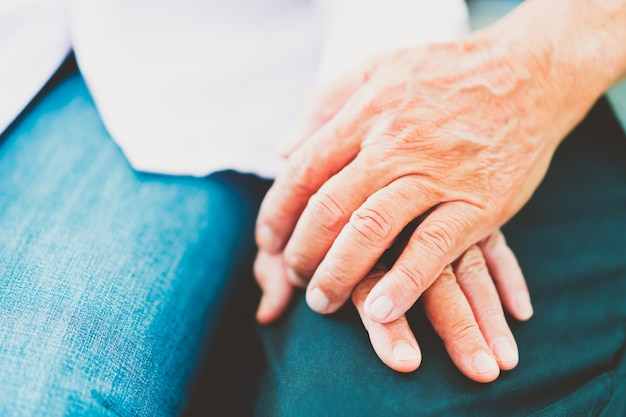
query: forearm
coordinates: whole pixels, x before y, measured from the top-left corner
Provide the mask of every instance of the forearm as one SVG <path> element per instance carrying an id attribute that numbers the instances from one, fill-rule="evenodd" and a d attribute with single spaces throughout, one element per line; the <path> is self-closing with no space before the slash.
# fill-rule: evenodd
<path id="1" fill-rule="evenodd" d="M 581 0 L 577 1 L 563 0 L 528 0 L 510 14 L 494 25 L 492 29 L 505 41 L 524 39 L 527 47 L 532 49 L 543 58 L 546 69 L 561 77 L 572 87 L 585 87 L 589 93 L 599 95 L 626 75 L 626 0 Z"/>
<path id="2" fill-rule="evenodd" d="M 585 68 L 599 82 L 599 86 L 603 92 L 626 76 L 626 0 L 589 0 L 573 2 L 559 0 L 554 3 L 564 3 L 563 8 L 567 7 L 567 13 L 571 16 L 573 24 L 563 29 L 567 31 L 578 28 L 575 39 L 580 47 L 577 48 L 579 61 L 587 64 Z"/>
<path id="3" fill-rule="evenodd" d="M 626 0 L 527 0 L 512 12 L 493 25 L 474 34 L 467 40 L 471 45 L 477 45 L 477 50 L 488 49 L 489 58 L 484 61 L 508 75 L 501 77 L 509 84 L 515 85 L 524 92 L 521 96 L 526 102 L 528 110 L 547 104 L 554 109 L 559 109 L 551 124 L 555 146 L 581 120 L 596 100 L 609 88 L 626 75 Z M 491 67 L 483 72 L 488 75 Z"/>

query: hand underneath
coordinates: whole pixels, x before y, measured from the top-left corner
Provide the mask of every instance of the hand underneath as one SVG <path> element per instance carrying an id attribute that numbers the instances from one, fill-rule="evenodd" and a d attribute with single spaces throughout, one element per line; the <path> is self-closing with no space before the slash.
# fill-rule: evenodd
<path id="1" fill-rule="evenodd" d="M 518 354 L 516 344 L 504 316 L 502 305 L 518 320 L 527 320 L 533 314 L 526 285 L 514 255 L 508 247 L 501 233 L 497 231 L 478 245 L 474 245 L 452 265 L 448 266 L 422 297 L 424 309 L 435 330 L 442 339 L 450 357 L 460 371 L 469 378 L 478 382 L 490 382 L 498 377 L 500 370 L 510 370 L 518 364 Z M 352 294 L 352 300 L 368 333 L 375 352 L 386 365 L 399 372 L 411 372 L 418 368 L 421 362 L 421 351 L 404 315 L 391 322 L 382 324 L 369 319 L 364 313 L 364 302 L 371 289 L 382 277 L 384 270 L 377 267 L 362 281 L 358 284 Z M 270 255 L 261 252 L 255 267 L 256 277 L 264 293 L 257 315 L 259 322 L 266 324 L 272 322 L 283 312 L 291 297 L 293 287 L 287 278 L 280 255 Z"/>

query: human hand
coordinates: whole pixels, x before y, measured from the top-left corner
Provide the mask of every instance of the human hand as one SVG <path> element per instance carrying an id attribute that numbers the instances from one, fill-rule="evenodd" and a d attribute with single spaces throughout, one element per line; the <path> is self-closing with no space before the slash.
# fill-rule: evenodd
<path id="1" fill-rule="evenodd" d="M 291 282 L 305 282 L 312 277 L 307 289 L 307 302 L 317 313 L 335 312 L 349 297 L 356 285 L 363 279 L 400 232 L 414 218 L 425 216 L 398 260 L 370 291 L 363 308 L 368 318 L 378 322 L 392 322 L 402 316 L 455 258 L 511 218 L 528 200 L 544 175 L 559 140 L 584 116 L 597 92 L 585 90 L 585 99 L 573 100 L 547 59 L 524 45 L 514 54 L 491 36 L 477 36 L 461 43 L 438 45 L 386 54 L 361 67 L 324 90 L 303 119 L 292 142 L 298 144 L 289 156 L 287 167 L 266 196 L 258 217 L 257 240 L 262 253 L 274 254 L 282 251 Z"/>
<path id="2" fill-rule="evenodd" d="M 477 246 L 473 246 L 452 265 L 447 267 L 441 275 L 422 297 L 425 311 L 435 330 L 443 340 L 449 355 L 459 370 L 469 378 L 478 382 L 490 382 L 498 377 L 500 370 L 509 370 L 516 366 L 518 359 L 517 346 L 504 317 L 502 305 L 517 319 L 526 320 L 533 314 L 526 285 L 514 255 L 508 247 L 501 233 L 498 231 Z M 418 368 L 421 362 L 421 351 L 404 315 L 389 323 L 378 323 L 369 319 L 364 313 L 364 302 L 371 289 L 380 279 L 385 271 L 381 266 L 374 269 L 366 278 L 358 284 L 352 294 L 352 300 L 368 333 L 375 352 L 386 365 L 399 372 L 411 372 Z M 286 276 L 280 257 L 260 254 L 260 260 L 255 264 L 257 280 L 265 293 L 256 317 L 262 323 L 271 322 L 281 314 L 289 301 L 293 288 Z"/>

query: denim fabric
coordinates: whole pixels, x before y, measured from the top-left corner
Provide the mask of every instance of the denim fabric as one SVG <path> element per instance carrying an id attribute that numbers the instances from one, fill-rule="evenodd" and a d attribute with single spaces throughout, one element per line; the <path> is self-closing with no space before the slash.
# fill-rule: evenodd
<path id="1" fill-rule="evenodd" d="M 209 349 L 214 341 L 210 336 L 224 317 L 225 306 L 238 303 L 233 297 L 241 277 L 250 281 L 249 269 L 254 251 L 251 228 L 264 184 L 254 177 L 225 172 L 208 178 L 174 178 L 134 173 L 105 130 L 81 78 L 75 74 L 53 89 L 1 138 L 0 146 L 0 416 L 171 416 L 184 408 L 186 387 L 198 362 L 200 349 Z"/>
<path id="2" fill-rule="evenodd" d="M 256 412 L 260 416 L 455 416 L 626 416 L 626 219 L 626 138 L 605 100 L 601 100 L 584 121 L 558 149 L 546 178 L 529 203 L 503 230 L 519 260 L 528 282 L 535 309 L 535 316 L 527 323 L 510 322 L 519 346 L 520 362 L 516 369 L 503 373 L 496 382 L 487 385 L 472 382 L 457 371 L 418 305 L 409 312 L 409 321 L 423 350 L 423 363 L 417 371 L 407 375 L 391 371 L 379 361 L 370 347 L 367 335 L 351 305 L 327 317 L 312 313 L 300 296 L 293 309 L 279 324 L 259 329 L 268 363 Z"/>
<path id="3" fill-rule="evenodd" d="M 252 322 L 257 296 L 249 269 L 254 251 L 252 229 L 255 212 L 267 184 L 253 177 L 226 172 L 203 179 L 164 177 L 134 173 L 104 130 L 82 80 L 75 74 L 47 94 L 0 142 L 0 416 L 176 416 L 186 406 L 186 386 L 199 366 L 201 353 L 209 354 L 194 392 L 195 403 L 188 415 L 248 415 L 253 407 L 260 416 L 624 416 L 626 408 L 626 174 L 626 140 L 604 100 L 559 149 L 547 177 L 533 199 L 504 230 L 528 278 L 536 313 L 529 323 L 511 323 L 522 356 L 519 367 L 487 385 L 473 383 L 457 372 L 418 306 L 408 314 L 425 356 L 421 369 L 407 376 L 392 372 L 378 361 L 352 306 L 328 317 L 311 313 L 300 294 L 289 313 L 274 326 L 258 328 Z M 257 403 L 257 380 L 263 378 Z"/>

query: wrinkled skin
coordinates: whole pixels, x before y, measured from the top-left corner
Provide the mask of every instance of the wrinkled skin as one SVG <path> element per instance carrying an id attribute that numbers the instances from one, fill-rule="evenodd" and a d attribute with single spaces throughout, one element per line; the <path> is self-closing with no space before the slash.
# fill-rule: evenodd
<path id="1" fill-rule="evenodd" d="M 336 311 L 349 297 L 352 290 L 365 276 L 403 228 L 413 219 L 428 213 L 397 262 L 372 290 L 365 304 L 366 315 L 379 322 L 393 321 L 406 312 L 446 266 L 461 255 L 470 245 L 483 239 L 513 216 L 530 197 L 543 177 L 559 141 L 579 120 L 588 108 L 577 109 L 556 99 L 537 74 L 549 70 L 528 60 L 523 67 L 498 58 L 488 45 L 447 44 L 412 50 L 404 50 L 382 56 L 328 88 L 346 93 L 342 98 L 332 97 L 343 104 L 334 116 L 314 132 L 290 154 L 287 168 L 269 191 L 260 211 L 258 240 L 262 249 L 271 253 L 283 248 L 286 264 L 293 281 L 305 281 L 312 276 L 307 293 L 309 306 L 322 314 Z"/>
<path id="2" fill-rule="evenodd" d="M 530 0 L 494 26 L 463 41 L 392 52 L 377 57 L 317 92 L 283 149 L 289 163 L 266 196 L 259 213 L 257 235 L 260 250 L 258 264 L 271 257 L 278 259 L 281 278 L 267 278 L 268 270 L 257 265 L 257 278 L 269 300 L 272 279 L 307 286 L 307 303 L 319 313 L 333 313 L 353 295 L 366 326 L 396 323 L 422 294 L 427 315 L 435 327 L 451 329 L 468 311 L 456 302 L 453 315 L 435 306 L 447 297 L 472 304 L 474 285 L 462 286 L 458 275 L 452 280 L 449 265 L 508 221 L 528 200 L 544 176 L 557 145 L 583 117 L 601 93 L 626 72 L 626 53 L 616 40 L 625 34 L 626 2 L 617 0 L 598 2 L 587 0 L 574 4 L 561 0 L 546 1 Z M 408 223 L 419 217 L 424 218 L 389 271 L 371 273 L 378 260 Z M 530 304 L 523 301 L 523 291 L 516 294 L 500 293 L 501 299 L 517 298 L 528 316 Z M 455 358 L 453 343 L 440 333 L 453 360 L 465 374 L 467 368 Z M 460 294 L 451 282 L 459 282 Z"/>

